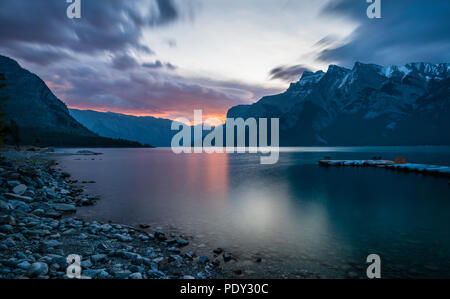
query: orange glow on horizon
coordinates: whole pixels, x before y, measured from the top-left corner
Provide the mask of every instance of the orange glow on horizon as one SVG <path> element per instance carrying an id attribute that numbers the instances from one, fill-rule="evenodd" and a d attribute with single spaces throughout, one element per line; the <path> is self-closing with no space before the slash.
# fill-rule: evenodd
<path id="1" fill-rule="evenodd" d="M 107 112 L 115 113 L 133 116 L 140 117 L 148 117 L 161 118 L 165 119 L 174 120 L 180 118 L 186 118 L 190 120 L 190 123 L 186 123 L 189 125 L 194 125 L 193 117 L 194 115 L 194 110 L 192 110 L 191 114 L 185 113 L 182 114 L 178 111 L 169 111 L 162 113 L 148 113 L 139 111 L 114 109 L 110 108 L 96 107 L 95 108 L 79 106 L 72 106 L 72 105 L 68 107 L 71 109 L 85 110 L 89 110 L 106 113 Z M 203 112 L 203 122 L 215 126 L 226 123 L 226 112 L 222 113 L 207 113 Z"/>

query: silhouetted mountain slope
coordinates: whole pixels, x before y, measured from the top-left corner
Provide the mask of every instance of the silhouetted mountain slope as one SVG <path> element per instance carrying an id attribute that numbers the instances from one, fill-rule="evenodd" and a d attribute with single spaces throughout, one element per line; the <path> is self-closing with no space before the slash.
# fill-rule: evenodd
<path id="1" fill-rule="evenodd" d="M 356 63 L 353 69 L 349 69 L 331 65 L 326 73 L 319 71 L 315 73 L 305 72 L 299 82 L 293 83 L 285 93 L 277 95 L 265 97 L 253 105 L 235 106 L 228 111 L 228 118 L 269 117 L 280 117 L 280 141 L 282 145 L 427 145 L 450 144 L 449 126 L 450 84 L 450 67 L 448 63 L 437 64 L 419 63 L 412 63 L 402 67 L 393 66 L 386 67 L 370 64 Z"/>
<path id="2" fill-rule="evenodd" d="M 4 74 L 6 79 L 4 88 L 0 89 L 0 97 L 6 96 L 8 99 L 4 108 L 6 114 L 5 121 L 8 125 L 12 121 L 16 123 L 19 129 L 21 144 L 49 146 L 140 146 L 140 144 L 123 140 L 114 140 L 107 138 L 103 138 L 92 132 L 71 117 L 65 104 L 58 99 L 54 95 L 42 80 L 36 75 L 22 68 L 16 61 L 4 56 L 0 56 L 0 73 Z"/>
<path id="3" fill-rule="evenodd" d="M 102 136 L 109 137 L 117 137 L 135 141 L 145 144 L 152 144 L 153 146 L 164 147 L 170 147 L 172 136 L 178 132 L 171 131 L 172 120 L 170 120 L 151 117 L 140 117 L 121 114 L 108 112 L 98 112 L 90 110 L 83 110 L 69 109 L 71 116 L 92 131 Z"/>

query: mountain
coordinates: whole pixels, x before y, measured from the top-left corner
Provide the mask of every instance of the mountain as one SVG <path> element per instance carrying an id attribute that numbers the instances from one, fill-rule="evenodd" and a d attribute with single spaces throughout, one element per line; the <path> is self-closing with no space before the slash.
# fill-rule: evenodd
<path id="1" fill-rule="evenodd" d="M 3 104 L 3 109 L 6 115 L 4 120 L 7 125 L 12 123 L 17 125 L 21 144 L 47 146 L 89 146 L 93 147 L 102 146 L 129 146 L 131 147 L 140 146 L 140 144 L 123 140 L 116 140 L 100 137 L 86 128 L 69 115 L 69 111 L 65 104 L 58 99 L 38 76 L 24 69 L 15 60 L 0 55 L 0 74 L 3 74 L 6 80 L 2 82 L 5 86 L 0 89 L 0 98 L 8 98 Z"/>
<path id="2" fill-rule="evenodd" d="M 92 131 L 102 136 L 114 138 L 123 138 L 129 140 L 137 141 L 144 144 L 151 144 L 158 147 L 169 147 L 171 144 L 171 139 L 177 132 L 171 130 L 172 121 L 167 119 L 163 119 L 151 117 L 140 117 L 121 114 L 108 112 L 99 112 L 88 110 L 84 110 L 70 109 L 69 111 L 72 117 Z"/>
<path id="3" fill-rule="evenodd" d="M 242 105 L 231 108 L 228 112 L 228 118 L 280 118 L 280 144 L 286 146 L 315 145 L 450 145 L 450 137 L 448 133 L 450 126 L 450 65 L 446 63 L 437 64 L 421 63 L 413 63 L 402 66 L 383 67 L 378 65 L 361 63 L 357 62 L 352 69 L 331 65 L 326 73 L 322 71 L 314 72 L 305 72 L 299 82 L 291 84 L 287 91 L 278 95 L 264 97 L 254 105 Z"/>

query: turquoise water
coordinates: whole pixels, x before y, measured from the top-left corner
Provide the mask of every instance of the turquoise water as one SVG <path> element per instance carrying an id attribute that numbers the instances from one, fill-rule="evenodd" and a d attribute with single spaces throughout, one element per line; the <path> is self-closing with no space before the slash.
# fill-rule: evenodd
<path id="1" fill-rule="evenodd" d="M 382 156 L 385 160 L 405 156 L 411 162 L 450 165 L 450 147 L 333 147 L 329 148 L 287 148 L 282 150 L 278 164 L 272 165 L 260 165 L 258 155 L 244 154 L 205 154 L 175 155 L 168 149 L 94 149 L 105 154 L 97 157 L 80 156 L 66 156 L 59 158 L 60 166 L 81 181 L 95 180 L 96 184 L 86 185 L 89 193 L 101 195 L 102 199 L 95 207 L 82 209 L 79 214 L 85 217 L 134 225 L 144 223 L 183 233 L 191 239 L 191 249 L 200 252 L 221 246 L 232 253 L 239 259 L 227 267 L 243 269 L 246 276 L 253 277 L 329 277 L 336 278 L 352 276 L 365 277 L 366 256 L 375 253 L 382 257 L 382 277 L 450 277 L 450 187 L 447 179 L 373 168 L 319 167 L 316 162 L 326 156 L 336 159 L 370 159 L 374 156 Z M 263 258 L 263 263 L 254 263 L 257 257 Z"/>

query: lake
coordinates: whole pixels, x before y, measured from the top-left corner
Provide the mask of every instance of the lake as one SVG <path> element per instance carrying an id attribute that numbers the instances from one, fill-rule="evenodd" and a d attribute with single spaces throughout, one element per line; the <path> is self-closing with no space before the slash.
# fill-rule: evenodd
<path id="1" fill-rule="evenodd" d="M 79 216 L 89 219 L 134 225 L 145 223 L 169 231 L 180 232 L 191 241 L 190 251 L 211 255 L 211 249 L 222 247 L 238 258 L 225 267 L 230 271 L 243 270 L 243 277 L 274 278 L 325 277 L 334 278 L 365 277 L 368 254 L 379 254 L 382 259 L 382 277 L 450 277 L 450 187 L 447 179 L 375 168 L 319 167 L 317 161 L 326 156 L 336 159 L 370 159 L 374 156 L 382 156 L 384 160 L 405 157 L 411 162 L 450 165 L 450 147 L 305 147 L 282 149 L 278 163 L 274 165 L 260 165 L 259 155 L 247 154 L 173 154 L 170 149 L 92 149 L 104 154 L 100 156 L 62 156 L 57 159 L 62 169 L 71 173 L 74 179 L 97 182 L 85 185 L 88 194 L 100 195 L 102 199 L 93 207 L 79 209 Z M 65 152 L 76 152 L 76 149 L 59 149 Z"/>

